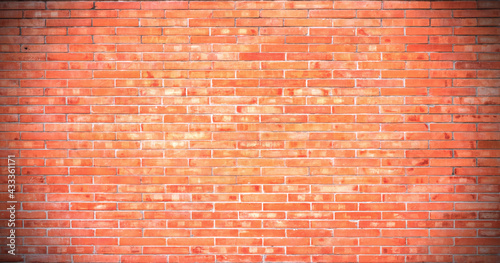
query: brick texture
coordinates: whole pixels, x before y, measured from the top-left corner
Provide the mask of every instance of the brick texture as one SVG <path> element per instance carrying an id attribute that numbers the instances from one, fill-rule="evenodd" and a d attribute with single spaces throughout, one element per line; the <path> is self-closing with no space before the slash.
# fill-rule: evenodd
<path id="1" fill-rule="evenodd" d="M 500 1 L 160 1 L 112 1 L 34 2 L 0 2 L 0 144 L 2 156 L 2 201 L 8 200 L 6 158 L 8 154 L 16 155 L 17 256 L 8 256 L 3 237 L 1 261 L 54 262 L 499 262 L 500 228 Z M 6 202 L 2 203 L 2 236 L 8 236 Z"/>

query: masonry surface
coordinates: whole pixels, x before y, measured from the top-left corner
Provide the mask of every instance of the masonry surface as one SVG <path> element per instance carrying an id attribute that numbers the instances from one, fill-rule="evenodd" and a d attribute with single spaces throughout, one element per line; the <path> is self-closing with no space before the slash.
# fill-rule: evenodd
<path id="1" fill-rule="evenodd" d="M 500 262 L 500 239 L 500 122 L 500 1 L 253 1 L 33 2 L 0 2 L 0 152 L 2 157 L 1 200 L 7 202 L 7 155 L 14 155 L 16 170 L 16 256 L 7 255 L 6 239 L 2 238 L 1 261 L 42 262 Z M 3 201 L 1 213 L 2 237 L 8 236 L 9 205 Z"/>

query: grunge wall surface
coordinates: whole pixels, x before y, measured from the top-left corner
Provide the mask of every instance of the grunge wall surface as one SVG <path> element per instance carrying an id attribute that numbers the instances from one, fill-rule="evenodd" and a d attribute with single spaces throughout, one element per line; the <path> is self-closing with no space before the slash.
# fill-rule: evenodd
<path id="1" fill-rule="evenodd" d="M 2 202 L 2 261 L 61 262 L 499 262 L 500 106 L 500 1 L 265 1 L 29 2 L 0 2 L 0 122 L 0 145 L 2 149 L 2 201 L 9 201 L 6 160 L 12 154 L 16 163 L 16 256 L 7 256 L 9 203 Z"/>

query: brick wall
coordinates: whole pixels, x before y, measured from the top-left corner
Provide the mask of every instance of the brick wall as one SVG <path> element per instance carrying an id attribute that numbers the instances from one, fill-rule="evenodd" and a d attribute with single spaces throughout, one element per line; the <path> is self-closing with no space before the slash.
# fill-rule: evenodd
<path id="1" fill-rule="evenodd" d="M 18 176 L 15 183 L 17 256 L 7 257 L 6 240 L 2 238 L 2 261 L 61 262 L 499 262 L 499 190 L 500 1 L 439 2 L 435 1 L 326 1 L 126 2 L 0 2 L 1 151 L 4 162 L 9 154 L 15 155 Z M 2 200 L 7 201 L 7 176 L 2 176 Z M 4 201 L 1 214 L 4 228 L 9 216 Z"/>

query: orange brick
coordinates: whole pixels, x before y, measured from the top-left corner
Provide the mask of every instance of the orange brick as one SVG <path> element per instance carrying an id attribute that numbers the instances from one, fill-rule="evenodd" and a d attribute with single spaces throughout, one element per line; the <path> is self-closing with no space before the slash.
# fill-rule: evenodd
<path id="1" fill-rule="evenodd" d="M 15 214 L 25 228 L 16 228 L 21 241 L 17 255 L 4 260 L 25 262 L 417 262 L 497 262 L 499 205 L 499 102 L 499 3 L 490 1 L 325 1 L 77 1 L 19 1 L 0 3 L 0 103 L 0 147 L 16 160 L 15 200 L 23 203 Z"/>

